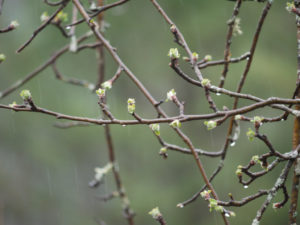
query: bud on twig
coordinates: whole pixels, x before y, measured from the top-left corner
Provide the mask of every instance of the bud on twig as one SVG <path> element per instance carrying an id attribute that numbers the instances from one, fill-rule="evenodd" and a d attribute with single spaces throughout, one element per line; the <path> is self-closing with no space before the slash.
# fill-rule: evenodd
<path id="1" fill-rule="evenodd" d="M 252 141 L 253 141 L 255 136 L 255 132 L 250 128 L 249 128 L 246 134 L 249 140 Z"/>
<path id="2" fill-rule="evenodd" d="M 98 88 L 100 89 L 96 90 L 96 94 L 101 98 L 105 97 L 105 89 Z"/>
<path id="3" fill-rule="evenodd" d="M 5 61 L 6 57 L 4 54 L 0 54 L 0 63 L 4 61 Z"/>
<path id="4" fill-rule="evenodd" d="M 212 56 L 210 55 L 205 55 L 204 60 L 207 62 L 212 60 Z"/>
<path id="5" fill-rule="evenodd" d="M 31 99 L 32 98 L 31 94 L 29 90 L 22 90 L 20 93 L 21 98 L 25 101 L 27 101 Z"/>
<path id="6" fill-rule="evenodd" d="M 168 53 L 168 56 L 172 59 L 179 59 L 180 57 L 180 55 L 177 48 L 171 48 Z"/>
<path id="7" fill-rule="evenodd" d="M 202 79 L 201 83 L 203 87 L 210 87 L 211 84 L 209 79 L 203 78 L 205 79 Z"/>
<path id="8" fill-rule="evenodd" d="M 127 102 L 129 104 L 127 105 L 128 111 L 131 115 L 132 114 L 135 112 L 135 99 L 133 98 L 129 98 Z"/>
<path id="9" fill-rule="evenodd" d="M 101 85 L 102 88 L 106 90 L 108 90 L 112 88 L 112 82 L 110 79 L 109 81 L 103 82 Z"/>
<path id="10" fill-rule="evenodd" d="M 166 101 L 171 100 L 169 101 L 174 101 L 176 97 L 176 93 L 174 89 L 172 89 L 167 93 L 167 97 Z"/>
<path id="11" fill-rule="evenodd" d="M 174 128 L 180 128 L 181 126 L 181 122 L 179 120 L 175 120 L 173 121 L 169 124 L 169 125 L 173 127 Z"/>
<path id="12" fill-rule="evenodd" d="M 152 130 L 157 136 L 160 136 L 160 125 L 158 124 L 150 124 L 149 126 Z"/>
<path id="13" fill-rule="evenodd" d="M 211 130 L 215 128 L 217 126 L 217 122 L 212 120 L 208 121 L 204 121 L 204 124 L 207 128 L 207 130 Z"/>

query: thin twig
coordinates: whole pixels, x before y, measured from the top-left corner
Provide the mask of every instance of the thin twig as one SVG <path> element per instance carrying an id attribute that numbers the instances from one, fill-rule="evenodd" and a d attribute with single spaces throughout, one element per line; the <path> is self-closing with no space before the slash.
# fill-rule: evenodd
<path id="1" fill-rule="evenodd" d="M 209 67 L 217 65 L 223 65 L 227 63 L 237 63 L 242 61 L 246 59 L 251 55 L 249 54 L 251 53 L 247 52 L 246 53 L 240 56 L 241 57 L 234 58 L 230 58 L 229 61 L 222 60 L 210 61 L 199 64 L 198 62 L 198 65 L 199 69 L 203 69 Z"/>
<path id="2" fill-rule="evenodd" d="M 62 0 L 57 2 L 51 2 L 48 0 L 44 0 L 45 3 L 50 6 L 57 6 L 62 5 L 65 1 L 66 3 L 66 0 Z"/>
<path id="3" fill-rule="evenodd" d="M 6 33 L 16 29 L 16 27 L 12 22 L 11 24 L 6 27 L 7 28 L 0 29 L 0 33 Z"/>
<path id="4" fill-rule="evenodd" d="M 272 189 L 270 189 L 267 197 L 265 201 L 261 207 L 257 212 L 257 214 L 252 223 L 252 225 L 257 225 L 261 219 L 263 214 L 270 203 L 275 196 L 278 190 L 283 187 L 288 175 L 290 169 L 292 165 L 294 160 L 289 160 L 284 168 L 281 173 L 277 180 Z"/>
<path id="5" fill-rule="evenodd" d="M 0 93 L 0 99 L 5 97 L 10 94 L 17 89 L 26 83 L 33 78 L 38 75 L 54 62 L 61 56 L 69 50 L 69 44 L 68 44 L 56 52 L 44 63 L 26 76 L 22 79 L 17 81 L 12 85 Z M 83 35 L 76 41 L 79 43 L 80 43 L 90 37 L 90 33 L 88 33 Z M 88 45 L 84 45 L 85 47 L 82 46 L 82 49 L 86 47 L 90 47 Z"/>
<path id="6" fill-rule="evenodd" d="M 175 120 L 179 120 L 181 122 L 185 122 L 197 120 L 212 119 L 219 117 L 228 116 L 232 116 L 241 114 L 246 113 L 265 106 L 279 102 L 280 103 L 284 103 L 288 104 L 292 102 L 300 104 L 300 99 L 284 99 L 270 98 L 262 102 L 256 103 L 251 105 L 239 108 L 235 110 L 221 111 L 216 112 L 218 113 L 188 115 L 180 116 L 182 115 L 171 117 L 167 116 L 164 111 L 159 108 L 158 109 L 163 116 L 163 118 L 150 119 L 146 119 L 142 118 L 139 120 L 121 120 L 117 119 L 109 120 L 94 119 L 83 117 L 79 117 L 67 115 L 56 112 L 50 111 L 50 110 L 38 107 L 34 111 L 29 108 L 19 107 L 18 105 L 14 106 L 9 106 L 0 104 L 0 108 L 6 109 L 10 109 L 16 111 L 32 112 L 36 112 L 45 114 L 57 117 L 57 119 L 66 119 L 76 121 L 80 121 L 87 122 L 100 125 L 105 124 L 133 125 L 140 124 L 147 124 L 147 125 L 155 123 L 170 123 Z M 185 136 L 179 129 L 175 129 L 178 134 L 183 138 Z M 193 149 L 195 152 L 196 155 L 195 149 Z"/>
<path id="7" fill-rule="evenodd" d="M 254 54 L 259 36 L 266 17 L 269 11 L 272 4 L 273 3 L 269 0 L 264 8 L 258 23 L 252 42 L 250 50 L 250 55 L 248 58 L 246 66 L 240 81 L 236 92 L 240 93 L 242 89 L 247 76 L 251 66 Z M 225 142 L 223 148 L 223 154 L 222 158 L 225 158 L 227 153 L 228 148 L 232 138 L 231 138 L 233 130 L 234 130 L 234 125 L 235 121 L 233 117 L 232 117 L 230 121 Z M 233 108 L 233 110 L 237 108 L 238 103 L 239 99 L 237 96 L 234 101 Z"/>
<path id="8" fill-rule="evenodd" d="M 252 195 L 246 197 L 239 201 L 233 200 L 227 201 L 229 202 L 218 201 L 218 205 L 225 206 L 241 207 L 242 206 L 260 197 L 264 195 L 266 195 L 270 192 L 267 190 L 261 190 L 256 193 Z"/>
<path id="9" fill-rule="evenodd" d="M 91 126 L 91 124 L 90 123 L 82 122 L 72 122 L 58 123 L 58 122 L 54 124 L 54 128 L 55 127 L 63 129 L 71 128 L 76 127 L 84 127 Z"/>
<path id="10" fill-rule="evenodd" d="M 224 85 L 226 77 L 228 71 L 229 63 L 231 56 L 230 48 L 232 41 L 233 32 L 236 19 L 240 9 L 242 2 L 242 0 L 237 0 L 234 9 L 233 14 L 231 18 L 228 22 L 228 30 L 226 39 L 226 43 L 224 57 L 224 61 L 225 61 L 223 70 L 221 76 L 219 87 L 222 88 Z"/>
<path id="11" fill-rule="evenodd" d="M 69 78 L 64 76 L 58 69 L 55 62 L 52 63 L 52 68 L 55 74 L 55 76 L 57 79 L 73 85 L 81 86 L 87 88 L 92 91 L 94 90 L 95 85 L 89 82 L 84 80 L 80 80 L 76 78 Z"/>
<path id="12" fill-rule="evenodd" d="M 92 18 L 93 18 L 97 16 L 103 12 L 114 7 L 121 5 L 129 1 L 130 0 L 119 0 L 119 1 L 109 4 L 103 6 L 93 14 L 89 17 Z M 82 20 L 79 20 L 70 24 L 66 25 L 66 27 L 69 27 L 77 25 L 82 23 L 85 22 L 85 19 L 80 19 Z"/>
<path id="13" fill-rule="evenodd" d="M 60 6 L 45 22 L 34 31 L 32 35 L 29 39 L 29 40 L 24 43 L 16 52 L 19 53 L 32 42 L 35 37 L 48 25 L 52 22 L 52 21 L 57 15 L 60 12 L 67 6 L 67 3 L 70 2 L 65 0 L 61 2 Z"/>
<path id="14" fill-rule="evenodd" d="M 130 78 L 134 81 L 137 86 L 144 94 L 146 98 L 150 101 L 153 106 L 157 105 L 157 102 L 152 96 L 149 92 L 144 86 L 135 76 L 123 62 L 120 58 L 116 53 L 114 49 L 106 39 L 102 36 L 100 32 L 95 29 L 96 25 L 92 22 L 91 22 L 90 18 L 78 0 L 73 0 L 73 2 L 77 7 L 79 11 L 85 19 L 97 38 L 101 41 L 112 56 L 115 60 L 124 70 Z M 174 128 L 174 129 L 191 150 L 197 165 L 204 180 L 208 187 L 212 192 L 214 198 L 218 200 L 218 197 L 207 177 L 206 173 L 203 167 L 199 157 L 195 150 L 195 149 L 192 143 L 188 137 L 180 130 L 178 128 Z M 158 107 L 156 107 L 157 111 L 162 115 L 167 118 L 167 114 Z M 224 214 L 222 214 L 225 224 L 229 224 Z M 197 67 L 197 66 L 195 68 L 199 69 Z"/>

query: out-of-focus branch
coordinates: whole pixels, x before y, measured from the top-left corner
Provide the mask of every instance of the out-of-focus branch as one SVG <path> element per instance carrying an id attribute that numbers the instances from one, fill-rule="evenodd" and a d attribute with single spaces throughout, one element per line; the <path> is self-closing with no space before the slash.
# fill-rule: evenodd
<path id="1" fill-rule="evenodd" d="M 19 80 L 9 87 L 0 93 L 0 99 L 5 97 L 10 94 L 17 89 L 26 83 L 33 78 L 38 75 L 54 62 L 61 56 L 68 51 L 69 47 L 69 45 L 66 45 L 66 46 L 62 48 L 52 55 L 47 61 L 30 73 L 24 78 L 20 80 Z M 79 43 L 80 43 L 87 39 L 91 34 L 89 33 L 87 33 L 83 35 L 76 41 Z M 79 49 L 84 49 L 85 47 L 89 47 L 88 45 L 84 45 L 80 48 L 79 46 Z"/>
<path id="2" fill-rule="evenodd" d="M 93 18 L 97 16 L 107 10 L 123 4 L 129 1 L 130 0 L 119 0 L 119 1 L 109 4 L 103 6 L 98 10 L 89 17 L 92 18 Z M 80 19 L 82 20 L 79 20 L 73 23 L 66 25 L 66 27 L 74 26 L 79 24 L 85 22 L 85 19 Z"/>
<path id="3" fill-rule="evenodd" d="M 209 67 L 219 65 L 223 65 L 227 63 L 237 63 L 242 61 L 246 59 L 251 55 L 249 54 L 251 53 L 247 52 L 246 53 L 240 56 L 241 57 L 234 58 L 230 58 L 228 61 L 224 60 L 209 61 L 205 61 L 201 63 L 198 63 L 198 65 L 199 69 L 203 69 Z"/>
<path id="4" fill-rule="evenodd" d="M 240 81 L 236 92 L 240 93 L 243 87 L 245 81 L 250 69 L 252 62 L 257 43 L 263 24 L 272 4 L 272 1 L 268 1 L 265 6 L 262 13 L 257 26 L 252 42 L 250 50 L 250 55 L 247 59 L 247 61 L 246 66 Z M 229 146 L 231 142 L 232 136 L 234 130 L 235 122 L 234 118 L 232 117 L 230 121 L 229 126 L 227 131 L 227 135 L 223 148 L 223 152 L 222 159 L 225 159 L 227 152 Z M 236 109 L 238 105 L 239 99 L 237 96 L 234 101 L 233 108 L 234 109 Z"/>
<path id="5" fill-rule="evenodd" d="M 60 6 L 45 22 L 34 31 L 32 35 L 29 39 L 29 40 L 24 43 L 16 52 L 19 53 L 32 42 L 35 37 L 45 28 L 48 26 L 57 15 L 60 12 L 66 7 L 69 0 L 65 0 L 61 2 Z"/>
<path id="6" fill-rule="evenodd" d="M 55 127 L 65 129 L 75 127 L 86 127 L 91 125 L 91 124 L 84 122 L 67 122 L 63 123 L 55 123 L 54 125 Z"/>
<path id="7" fill-rule="evenodd" d="M 6 28 L 0 29 L 0 33 L 6 33 L 16 29 L 16 27 L 20 26 L 19 25 L 17 21 L 12 21 Z"/>
<path id="8" fill-rule="evenodd" d="M 63 75 L 62 74 L 58 69 L 55 62 L 53 63 L 52 64 L 52 68 L 56 78 L 64 82 L 75 85 L 80 86 L 87 88 L 92 91 L 93 91 L 95 86 L 91 83 L 87 81 L 83 80 L 80 80 L 76 78 L 68 78 Z"/>
<path id="9" fill-rule="evenodd" d="M 232 42 L 232 38 L 233 34 L 234 26 L 236 22 L 237 15 L 239 14 L 239 10 L 241 6 L 242 2 L 242 0 L 237 0 L 234 9 L 233 14 L 231 18 L 227 23 L 228 23 L 228 30 L 226 39 L 226 43 L 224 57 L 224 61 L 225 61 L 223 70 L 221 76 L 221 78 L 219 86 L 221 89 L 224 85 L 225 81 L 228 70 L 230 60 L 231 56 L 230 47 Z"/>
<path id="10" fill-rule="evenodd" d="M 44 0 L 45 3 L 50 6 L 57 6 L 62 5 L 65 1 L 66 3 L 66 0 L 62 0 L 57 2 L 51 2 L 48 0 Z"/>
<path id="11" fill-rule="evenodd" d="M 102 36 L 100 32 L 95 29 L 96 25 L 92 22 L 91 22 L 90 18 L 78 0 L 73 0 L 73 2 L 77 7 L 79 11 L 85 19 L 94 33 L 97 38 L 103 43 L 106 48 L 110 53 L 115 60 L 124 70 L 130 78 L 134 81 L 138 88 L 142 91 L 146 98 L 150 101 L 153 106 L 157 106 L 157 102 L 145 87 L 127 67 L 116 53 L 114 49 L 106 39 Z M 210 190 L 212 191 L 214 198 L 218 200 L 218 197 L 207 177 L 206 174 L 199 157 L 195 150 L 195 149 L 189 138 L 181 131 L 177 128 L 174 128 L 174 129 L 191 150 L 197 165 L 204 180 Z M 167 114 L 158 107 L 156 107 L 157 111 L 162 115 L 167 118 Z M 224 220 L 225 224 L 229 224 L 223 213 L 222 216 Z M 197 65 L 196 67 L 195 65 L 196 70 L 198 69 Z"/>

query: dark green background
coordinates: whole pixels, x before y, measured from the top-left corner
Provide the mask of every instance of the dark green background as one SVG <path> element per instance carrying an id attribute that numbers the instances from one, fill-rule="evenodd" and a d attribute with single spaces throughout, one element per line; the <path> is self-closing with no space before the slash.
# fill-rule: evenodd
<path id="1" fill-rule="evenodd" d="M 88 188 L 88 182 L 94 177 L 94 167 L 104 166 L 108 160 L 103 128 L 98 126 L 63 130 L 53 127 L 56 118 L 34 113 L 18 113 L 0 109 L 0 224 L 47 225 L 69 225 L 96 224 L 95 220 L 103 220 L 109 225 L 127 223 L 122 216 L 120 202 L 117 198 L 105 204 L 96 197 L 108 194 L 116 188 L 111 174 L 105 178 L 105 184 L 94 190 Z M 158 205 L 168 224 L 224 224 L 218 213 L 209 213 L 206 202 L 202 199 L 182 209 L 176 207 L 177 203 L 189 199 L 204 183 L 191 156 L 170 152 L 168 160 L 163 160 L 158 154 L 160 146 L 147 126 L 131 126 L 123 127 L 115 125 L 112 130 L 116 152 L 122 178 L 133 208 L 137 215 L 135 219 L 136 224 L 157 224 L 147 213 Z M 203 90 L 192 86 L 181 79 L 169 67 L 167 53 L 170 47 L 177 47 L 167 25 L 149 0 L 131 0 L 127 4 L 106 12 L 104 17 L 110 26 L 105 35 L 128 66 L 158 100 L 163 99 L 171 88 L 175 88 L 179 99 L 186 102 L 186 114 L 209 113 Z M 274 2 L 263 28 L 253 63 L 243 91 L 264 98 L 272 96 L 290 97 L 294 91 L 296 76 L 296 45 L 295 18 L 285 10 L 285 1 Z M 7 60 L 0 65 L 0 90 L 4 89 L 15 81 L 23 77 L 49 58 L 52 53 L 69 42 L 60 33 L 55 27 L 49 26 L 20 54 L 15 53 L 16 49 L 27 40 L 40 23 L 40 15 L 45 11 L 52 13 L 55 8 L 48 7 L 42 1 L 5 0 L 0 26 L 5 27 L 12 20 L 18 20 L 21 26 L 15 31 L 0 35 L 0 53 L 7 55 Z M 210 53 L 215 60 L 223 58 L 227 27 L 226 22 L 231 16 L 234 2 L 222 0 L 160 0 L 161 5 L 183 33 L 192 50 L 198 52 L 201 58 Z M 8 104 L 13 101 L 22 102 L 19 93 L 22 89 L 30 89 L 37 105 L 62 113 L 99 118 L 100 114 L 96 95 L 85 89 L 60 82 L 54 78 L 53 71 L 49 68 L 0 103 Z M 251 124 L 246 123 L 241 125 L 241 135 L 235 147 L 229 149 L 224 168 L 213 184 L 220 197 L 226 200 L 230 191 L 238 200 L 261 189 L 272 187 L 283 166 L 279 166 L 268 175 L 257 180 L 246 190 L 237 181 L 235 170 L 238 164 L 245 165 L 253 155 L 266 153 L 266 147 L 257 140 L 249 142 L 245 134 Z M 151 106 L 127 77 L 124 73 L 108 93 L 108 104 L 115 117 L 122 119 L 130 119 L 127 110 L 127 98 L 135 97 L 137 111 L 142 117 L 151 118 L 157 116 Z M 97 79 L 97 64 L 95 51 L 85 50 L 77 54 L 68 53 L 58 61 L 58 67 L 64 75 L 88 80 L 94 83 Z M 252 37 L 264 4 L 253 2 L 244 2 L 240 13 L 243 36 L 233 37 L 232 56 L 237 57 L 249 50 Z M 221 149 L 224 141 L 228 122 L 212 131 L 206 131 L 202 121 L 185 123 L 182 129 L 189 135 L 195 146 L 212 151 Z M 263 125 L 262 132 L 268 135 L 279 152 L 291 151 L 292 118 L 285 122 Z M 232 224 L 250 224 L 265 197 L 240 208 L 231 208 L 238 216 L 230 220 Z M 267 209 L 262 224 L 286 224 L 288 205 L 276 212 L 271 208 Z M 245 63 L 231 65 L 225 88 L 235 90 Z M 161 136 L 169 142 L 185 146 L 168 125 L 161 125 Z M 222 70 L 221 66 L 201 71 L 216 85 Z M 107 53 L 106 62 L 106 74 L 108 80 L 118 67 Z M 220 109 L 224 105 L 231 108 L 233 98 L 212 95 Z M 212 172 L 218 163 L 217 159 L 201 157 L 208 174 Z M 282 113 L 265 108 L 248 115 L 273 116 Z M 177 115 L 177 110 L 172 103 L 167 103 L 162 107 L 171 115 Z M 78 36 L 88 29 L 85 23 L 77 28 Z M 184 62 L 180 62 L 190 75 L 195 77 Z M 282 198 L 281 191 L 274 200 L 279 202 Z M 251 103 L 243 100 L 240 105 Z M 70 5 L 66 10 L 72 12 Z"/>

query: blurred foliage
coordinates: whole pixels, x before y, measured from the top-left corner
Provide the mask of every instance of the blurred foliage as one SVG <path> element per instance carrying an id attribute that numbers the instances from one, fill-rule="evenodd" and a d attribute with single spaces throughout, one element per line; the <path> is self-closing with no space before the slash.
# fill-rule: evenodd
<path id="1" fill-rule="evenodd" d="M 106 182 L 96 190 L 88 189 L 88 182 L 94 177 L 94 167 L 104 166 L 108 160 L 103 128 L 96 126 L 63 130 L 51 126 L 58 121 L 47 116 L 33 113 L 17 113 L 0 109 L 0 198 L 0 224 L 12 225 L 16 224 L 31 225 L 94 224 L 103 219 L 108 225 L 125 223 L 121 210 L 118 198 L 104 204 L 96 198 L 116 190 L 112 175 L 106 176 Z M 178 203 L 187 199 L 201 188 L 203 183 L 192 156 L 169 152 L 168 160 L 163 160 L 158 153 L 160 147 L 148 126 L 111 126 L 121 175 L 133 208 L 137 214 L 135 218 L 136 224 L 157 224 L 147 213 L 158 205 L 168 224 L 223 224 L 221 217 L 207 208 L 207 202 L 201 199 L 182 209 L 176 208 Z M 125 62 L 150 91 L 156 99 L 165 99 L 167 91 L 175 87 L 179 99 L 186 102 L 186 113 L 206 113 L 208 109 L 203 90 L 192 86 L 181 79 L 169 67 L 167 53 L 170 48 L 177 47 L 167 25 L 149 1 L 133 1 L 106 12 L 105 19 L 110 25 L 105 34 Z M 243 91 L 264 98 L 272 96 L 290 97 L 295 86 L 296 74 L 296 37 L 294 16 L 285 11 L 285 1 L 275 1 L 264 25 L 252 66 Z M 5 27 L 13 20 L 18 20 L 21 26 L 15 31 L 0 35 L 0 53 L 6 54 L 6 61 L 0 65 L 0 90 L 4 89 L 15 81 L 23 77 L 49 58 L 54 51 L 69 43 L 54 26 L 49 26 L 19 55 L 14 51 L 29 38 L 35 28 L 40 25 L 40 15 L 45 11 L 51 13 L 56 9 L 46 6 L 42 1 L 26 0 L 5 1 L 0 23 L 0 27 Z M 209 53 L 215 59 L 223 59 L 227 27 L 226 22 L 231 16 L 234 3 L 229 1 L 161 0 L 162 6 L 177 25 L 184 35 L 192 50 L 198 53 L 200 58 Z M 67 114 L 100 118 L 96 95 L 87 90 L 57 81 L 52 71 L 49 67 L 22 88 L 30 90 L 37 105 Z M 272 187 L 282 168 L 277 168 L 267 176 L 257 180 L 246 190 L 238 183 L 235 173 L 236 165 L 247 163 L 253 155 L 265 153 L 266 147 L 257 140 L 249 142 L 245 134 L 251 124 L 242 124 L 240 138 L 235 146 L 230 149 L 223 170 L 213 184 L 222 199 L 226 199 L 229 192 L 239 199 L 260 189 Z M 116 117 L 124 119 L 131 118 L 127 111 L 127 98 L 136 98 L 136 111 L 145 118 L 157 116 L 151 106 L 124 73 L 109 92 L 108 105 Z M 97 78 L 97 59 L 94 50 L 85 50 L 77 54 L 68 53 L 58 61 L 58 67 L 63 74 L 95 82 Z M 255 28 L 264 4 L 253 2 L 244 2 L 240 13 L 243 36 L 233 37 L 232 56 L 237 57 L 249 50 Z M 222 148 L 228 123 L 211 131 L 206 130 L 202 121 L 182 124 L 184 132 L 190 136 L 195 146 L 213 151 Z M 262 131 L 269 136 L 277 150 L 283 152 L 291 150 L 292 118 L 285 122 L 264 125 Z M 263 197 L 241 208 L 231 208 L 238 215 L 231 220 L 231 224 L 249 224 L 263 201 Z M 261 224 L 284 224 L 287 220 L 288 205 L 276 212 L 269 208 Z M 235 90 L 245 63 L 231 64 L 225 88 Z M 167 141 L 185 146 L 167 125 L 161 125 L 161 134 Z M 203 74 L 215 84 L 219 81 L 222 66 L 203 70 Z M 118 67 L 107 53 L 106 58 L 106 78 L 111 78 Z M 233 99 L 225 96 L 213 96 L 218 106 L 232 106 Z M 206 170 L 210 175 L 218 163 L 217 159 L 202 158 Z M 254 111 L 251 115 L 272 116 L 281 112 L 267 109 Z M 2 100 L 1 103 L 21 102 L 18 91 Z M 171 115 L 177 114 L 177 110 L 170 101 L 162 107 Z M 82 24 L 76 29 L 77 36 L 87 30 L 87 24 Z M 65 10 L 71 15 L 71 6 Z M 250 104 L 243 100 L 240 105 Z M 282 199 L 281 193 L 275 199 Z M 186 72 L 191 70 L 186 66 Z"/>

